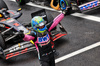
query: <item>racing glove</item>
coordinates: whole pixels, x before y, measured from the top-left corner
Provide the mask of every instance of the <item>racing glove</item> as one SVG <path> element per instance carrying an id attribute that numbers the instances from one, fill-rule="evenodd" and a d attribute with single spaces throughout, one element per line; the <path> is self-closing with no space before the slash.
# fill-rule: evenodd
<path id="1" fill-rule="evenodd" d="M 72 12 L 72 8 L 71 7 L 66 10 L 64 10 L 61 12 L 65 15 L 63 16 L 70 15 Z"/>

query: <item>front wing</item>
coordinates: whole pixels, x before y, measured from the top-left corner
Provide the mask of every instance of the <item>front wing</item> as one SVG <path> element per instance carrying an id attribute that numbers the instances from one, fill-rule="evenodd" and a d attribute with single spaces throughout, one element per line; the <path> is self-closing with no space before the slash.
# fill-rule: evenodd
<path id="1" fill-rule="evenodd" d="M 7 59 L 6 60 L 19 55 L 29 52 L 34 50 L 35 51 L 36 50 L 35 45 L 34 45 L 30 42 L 21 42 L 23 43 L 19 43 L 11 47 L 4 50 L 0 47 L 0 57 L 2 57 L 3 59 Z"/>

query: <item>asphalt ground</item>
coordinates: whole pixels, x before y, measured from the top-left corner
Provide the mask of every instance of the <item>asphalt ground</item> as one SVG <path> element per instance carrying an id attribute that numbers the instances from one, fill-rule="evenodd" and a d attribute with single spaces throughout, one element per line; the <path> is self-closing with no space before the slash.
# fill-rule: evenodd
<path id="1" fill-rule="evenodd" d="M 69 16 L 65 16 L 65 17 L 61 22 L 63 26 L 64 26 L 68 33 L 68 35 L 61 38 L 56 41 L 55 40 L 55 45 L 56 49 L 59 53 L 59 56 L 56 57 L 56 59 L 73 52 L 88 46 L 100 41 L 100 23 L 95 21 L 90 20 L 78 17 L 73 16 L 71 15 L 67 15 Z M 99 46 L 95 48 L 85 52 L 72 57 L 62 61 L 58 63 L 56 63 L 56 66 L 100 66 L 100 48 Z M 40 65 L 38 60 L 37 53 L 33 51 L 13 58 L 8 62 L 9 61 L 5 61 L 0 58 L 0 66 L 38 66 Z M 4 0 L 7 4 L 9 8 L 9 9 L 14 10 L 16 10 L 21 7 L 22 9 L 23 14 L 22 17 L 21 17 L 17 20 L 22 23 L 25 22 L 31 22 L 31 13 L 40 9 L 42 8 L 39 8 L 26 5 L 24 6 L 19 6 L 14 2 L 12 2 L 8 0 Z M 99 17 L 100 15 L 100 9 L 97 9 L 86 13 L 85 14 L 94 16 Z M 57 12 L 46 10 L 51 13 L 53 17 L 56 17 L 59 13 Z"/>

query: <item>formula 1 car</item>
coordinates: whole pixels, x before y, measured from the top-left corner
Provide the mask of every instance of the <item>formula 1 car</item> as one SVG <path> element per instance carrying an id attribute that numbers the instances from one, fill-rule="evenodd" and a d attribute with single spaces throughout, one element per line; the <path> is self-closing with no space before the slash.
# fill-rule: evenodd
<path id="1" fill-rule="evenodd" d="M 4 8 L 0 10 L 0 57 L 1 57 L 7 60 L 7 59 L 11 58 L 15 56 L 19 56 L 18 55 L 26 53 L 32 51 L 36 50 L 35 45 L 33 45 L 31 41 L 23 41 L 23 39 L 20 32 L 23 31 L 25 35 L 27 32 L 28 34 L 28 32 L 33 30 L 31 26 L 31 23 L 24 23 L 22 24 L 16 20 L 23 14 L 19 11 L 21 11 L 21 9 L 15 10 L 17 11 L 13 10 L 8 10 Z M 45 21 L 47 21 L 46 25 L 52 24 L 51 23 L 53 19 L 53 17 L 48 13 L 46 13 L 44 9 L 37 11 L 31 14 L 33 18 L 35 16 L 40 16 L 44 18 Z M 60 31 L 57 31 L 57 28 L 55 28 L 51 31 L 51 35 L 53 39 L 53 41 L 54 41 L 63 36 L 67 35 L 67 33 L 63 26 L 62 26 L 60 22 L 59 25 Z M 10 43 L 11 43 L 13 44 L 9 47 L 6 46 Z"/>

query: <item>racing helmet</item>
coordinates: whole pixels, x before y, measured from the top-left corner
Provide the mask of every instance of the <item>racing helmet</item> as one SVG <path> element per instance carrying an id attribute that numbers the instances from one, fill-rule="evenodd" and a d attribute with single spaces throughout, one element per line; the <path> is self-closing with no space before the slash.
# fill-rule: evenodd
<path id="1" fill-rule="evenodd" d="M 46 20 L 45 22 L 43 18 L 39 16 L 36 16 L 32 18 L 31 23 L 32 26 L 35 31 L 42 33 L 46 31 L 47 27 L 45 26 L 46 22 Z"/>

